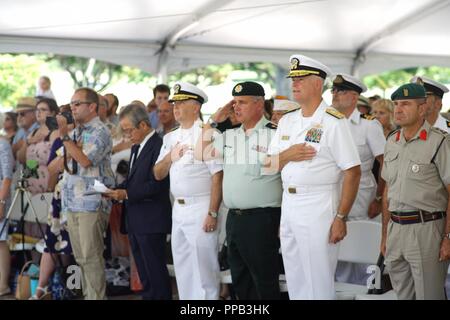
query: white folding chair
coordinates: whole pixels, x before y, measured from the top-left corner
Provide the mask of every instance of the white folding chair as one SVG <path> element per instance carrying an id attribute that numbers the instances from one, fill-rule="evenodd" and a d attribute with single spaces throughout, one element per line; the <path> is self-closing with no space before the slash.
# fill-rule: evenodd
<path id="1" fill-rule="evenodd" d="M 375 264 L 379 255 L 382 225 L 378 222 L 361 220 L 347 222 L 347 235 L 341 243 L 339 250 L 338 260 L 347 262 L 367 264 Z M 369 299 L 388 299 L 392 298 L 392 292 L 381 295 L 367 295 L 368 288 L 364 285 L 358 285 L 346 283 L 335 282 L 336 296 L 338 300 Z"/>

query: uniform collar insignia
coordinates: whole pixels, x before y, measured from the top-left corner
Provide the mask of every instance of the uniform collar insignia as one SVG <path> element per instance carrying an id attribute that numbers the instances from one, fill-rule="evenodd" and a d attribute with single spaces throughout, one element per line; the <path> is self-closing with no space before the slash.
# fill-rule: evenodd
<path id="1" fill-rule="evenodd" d="M 424 129 L 422 129 L 419 135 L 419 138 L 422 140 L 426 141 L 427 139 L 427 131 Z"/>

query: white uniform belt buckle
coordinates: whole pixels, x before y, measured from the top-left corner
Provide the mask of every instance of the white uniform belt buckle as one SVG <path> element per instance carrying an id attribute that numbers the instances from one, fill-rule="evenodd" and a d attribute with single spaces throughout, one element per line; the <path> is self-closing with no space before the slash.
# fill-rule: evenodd
<path id="1" fill-rule="evenodd" d="M 288 192 L 291 194 L 295 194 L 296 192 L 296 188 L 294 187 L 288 187 Z"/>
<path id="2" fill-rule="evenodd" d="M 185 203 L 185 200 L 181 198 L 176 200 L 178 201 L 177 202 L 182 205 L 186 204 Z"/>

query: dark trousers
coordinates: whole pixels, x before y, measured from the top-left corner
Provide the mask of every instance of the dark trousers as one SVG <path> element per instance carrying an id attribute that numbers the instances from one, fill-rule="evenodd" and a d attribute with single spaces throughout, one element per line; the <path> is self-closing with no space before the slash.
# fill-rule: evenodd
<path id="1" fill-rule="evenodd" d="M 141 292 L 143 300 L 172 300 L 171 288 L 171 284 L 166 264 L 167 263 L 166 254 L 166 234 L 128 234 L 132 251 L 136 264 L 139 276 L 144 290 Z"/>
<path id="2" fill-rule="evenodd" d="M 279 278 L 279 260 L 278 253 L 280 245 L 278 233 L 281 212 L 281 208 L 259 208 L 254 210 L 245 210 L 245 213 L 240 213 L 230 209 L 227 219 L 226 228 L 228 252 L 228 261 L 231 272 L 233 287 L 239 300 L 245 300 L 280 299 Z"/>

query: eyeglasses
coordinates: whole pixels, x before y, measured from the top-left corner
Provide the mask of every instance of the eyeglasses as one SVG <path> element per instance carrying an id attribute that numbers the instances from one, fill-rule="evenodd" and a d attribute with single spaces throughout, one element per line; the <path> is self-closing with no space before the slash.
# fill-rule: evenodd
<path id="1" fill-rule="evenodd" d="M 76 100 L 78 101 L 71 101 L 70 104 L 71 107 L 79 107 L 81 105 L 86 104 L 90 104 L 94 102 L 88 101 L 82 101 Z"/>
<path id="2" fill-rule="evenodd" d="M 123 134 L 129 136 L 131 135 L 134 130 L 137 130 L 137 128 L 130 128 L 126 129 L 122 129 Z"/>
<path id="3" fill-rule="evenodd" d="M 33 112 L 33 110 L 27 110 L 25 111 L 19 112 L 16 114 L 20 117 L 23 117 L 27 115 L 29 112 Z"/>

